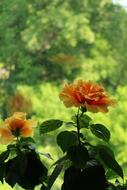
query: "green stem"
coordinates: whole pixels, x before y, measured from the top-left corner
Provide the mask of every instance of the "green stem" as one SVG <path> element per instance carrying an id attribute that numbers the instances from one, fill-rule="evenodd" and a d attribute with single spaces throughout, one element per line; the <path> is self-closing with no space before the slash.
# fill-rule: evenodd
<path id="1" fill-rule="evenodd" d="M 77 128 L 78 140 L 78 144 L 81 145 L 80 136 L 80 129 L 79 116 L 79 108 L 76 116 L 77 122 Z"/>
<path id="2" fill-rule="evenodd" d="M 18 138 L 16 140 L 18 144 L 20 140 L 19 137 L 19 136 L 15 137 Z"/>
<path id="3" fill-rule="evenodd" d="M 18 136 L 16 140 L 16 145 L 17 153 L 20 153 L 21 152 L 20 147 L 20 140 Z"/>

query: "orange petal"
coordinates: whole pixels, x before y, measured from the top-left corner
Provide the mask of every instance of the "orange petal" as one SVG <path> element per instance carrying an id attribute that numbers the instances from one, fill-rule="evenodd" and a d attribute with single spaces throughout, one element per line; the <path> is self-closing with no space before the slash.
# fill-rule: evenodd
<path id="1" fill-rule="evenodd" d="M 33 128 L 31 127 L 26 127 L 22 128 L 20 135 L 21 134 L 20 136 L 24 137 L 28 137 L 33 136 Z"/>
<path id="2" fill-rule="evenodd" d="M 12 117 L 16 119 L 21 119 L 25 120 L 26 118 L 26 113 L 22 112 L 15 112 Z"/>
<path id="3" fill-rule="evenodd" d="M 7 128 L 2 127 L 1 129 L 0 127 L 0 141 L 2 144 L 6 144 L 12 142 L 14 139 L 14 137 L 9 129 Z"/>

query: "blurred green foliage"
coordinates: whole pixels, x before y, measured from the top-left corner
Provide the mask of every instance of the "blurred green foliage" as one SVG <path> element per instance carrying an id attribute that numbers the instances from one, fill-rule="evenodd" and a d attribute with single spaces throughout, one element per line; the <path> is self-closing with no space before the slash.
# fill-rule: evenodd
<path id="1" fill-rule="evenodd" d="M 32 104 L 30 115 L 37 117 L 40 122 L 45 119 L 56 118 L 68 120 L 74 111 L 65 108 L 59 99 L 59 92 L 64 82 L 73 80 L 77 78 L 94 81 L 103 84 L 110 94 L 115 97 L 117 103 L 115 109 L 110 110 L 109 114 L 94 114 L 94 119 L 107 125 L 110 129 L 112 134 L 111 145 L 115 151 L 117 159 L 123 166 L 127 176 L 127 162 L 126 158 L 127 142 L 126 114 L 127 108 L 127 77 L 126 73 L 127 67 L 127 29 L 126 25 L 127 21 L 127 14 L 126 10 L 118 5 L 113 4 L 111 0 L 62 0 L 12 0 L 0 1 L 0 88 L 0 104 L 1 118 L 5 118 L 12 110 L 21 108 L 22 104 L 19 103 L 17 107 L 8 107 L 8 103 L 9 98 L 20 92 L 25 98 L 31 100 Z M 60 153 L 59 150 L 54 148 L 56 142 L 55 139 L 56 134 L 54 133 L 47 136 L 41 137 L 42 146 L 45 145 L 45 151 L 50 151 L 56 159 Z M 0 186 L 5 190 L 9 190 L 9 187 Z M 50 143 L 53 146 L 50 148 Z"/>

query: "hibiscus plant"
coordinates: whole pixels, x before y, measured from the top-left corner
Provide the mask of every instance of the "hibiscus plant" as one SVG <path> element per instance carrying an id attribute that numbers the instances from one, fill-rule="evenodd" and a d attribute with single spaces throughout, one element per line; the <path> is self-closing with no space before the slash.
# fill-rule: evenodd
<path id="1" fill-rule="evenodd" d="M 40 159 L 40 157 L 37 151 L 36 150 L 35 142 L 32 137 L 34 128 L 37 124 L 37 122 L 31 119 L 27 119 L 25 113 L 19 112 L 15 112 L 12 116 L 8 118 L 2 123 L 2 127 L 0 129 L 0 142 L 3 144 L 7 144 L 7 149 L 3 152 L 0 155 L 0 180 L 3 184 L 4 180 L 13 188 L 16 184 L 17 184 L 23 188 L 33 190 L 36 185 L 43 184 L 47 177 L 47 169 Z"/>
<path id="2" fill-rule="evenodd" d="M 124 182 L 124 176 L 122 168 L 116 160 L 113 150 L 110 147 L 110 139 L 111 135 L 109 129 L 102 124 L 98 123 L 94 123 L 93 119 L 86 112 L 93 112 L 95 113 L 100 112 L 104 113 L 108 112 L 108 108 L 115 105 L 115 101 L 109 97 L 105 89 L 101 86 L 90 82 L 86 82 L 82 80 L 78 80 L 71 84 L 66 84 L 61 92 L 59 96 L 61 100 L 67 108 L 76 107 L 76 114 L 68 121 L 64 121 L 57 119 L 53 119 L 47 120 L 40 124 L 40 135 L 54 131 L 63 126 L 70 126 L 65 130 L 61 131 L 57 136 L 57 144 L 61 149 L 63 153 L 63 156 L 53 163 L 52 167 L 54 167 L 53 171 L 50 176 L 46 167 L 43 163 L 36 149 L 35 142 L 32 137 L 34 128 L 37 124 L 33 119 L 27 119 L 25 114 L 21 112 L 17 112 L 15 113 L 4 121 L 0 130 L 0 142 L 6 144 L 8 149 L 0 154 L 0 180 L 3 184 L 4 180 L 13 188 L 16 183 L 25 189 L 33 190 L 36 185 L 41 185 L 41 190 L 50 190 L 61 172 L 64 171 L 63 183 L 60 190 L 84 190 L 82 189 L 91 190 L 124 190 L 127 188 Z M 100 139 L 99 144 L 95 145 L 89 139 L 89 134 L 91 134 Z M 116 179 L 114 183 L 111 178 Z"/>
<path id="3" fill-rule="evenodd" d="M 59 96 L 61 100 L 67 108 L 76 107 L 77 111 L 70 121 L 52 120 L 48 120 L 43 122 L 40 127 L 40 132 L 41 134 L 50 132 L 62 126 L 70 126 L 66 128 L 69 130 L 61 131 L 57 136 L 57 143 L 63 152 L 63 157 L 62 157 L 54 163 L 55 168 L 52 174 L 49 178 L 47 188 L 48 190 L 52 188 L 53 183 L 58 176 L 60 171 L 64 170 L 64 177 L 62 186 L 60 190 L 84 190 L 82 189 L 91 190 L 105 190 L 109 189 L 111 190 L 124 189 L 127 187 L 124 183 L 124 176 L 122 168 L 116 160 L 113 150 L 110 147 L 110 139 L 111 135 L 109 129 L 102 124 L 98 123 L 94 123 L 92 119 L 86 112 L 91 112 L 95 113 L 100 112 L 104 113 L 108 112 L 108 108 L 115 105 L 115 101 L 109 97 L 107 93 L 103 87 L 99 85 L 81 80 L 78 80 L 71 84 L 65 84 L 65 85 Z M 92 145 L 87 135 L 91 133 L 101 140 L 101 144 Z M 112 178 L 116 178 L 116 183 L 112 183 Z M 119 177 L 121 179 L 118 181 Z"/>

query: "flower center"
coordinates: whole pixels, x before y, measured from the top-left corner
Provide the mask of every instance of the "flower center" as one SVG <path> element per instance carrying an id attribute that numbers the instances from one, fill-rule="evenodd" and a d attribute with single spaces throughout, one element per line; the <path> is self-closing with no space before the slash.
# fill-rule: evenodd
<path id="1" fill-rule="evenodd" d="M 13 136 L 14 135 L 15 137 L 19 137 L 20 136 L 20 132 L 21 132 L 20 128 L 17 127 L 17 128 L 11 130 Z"/>

